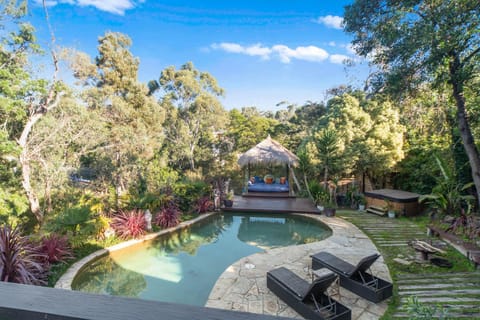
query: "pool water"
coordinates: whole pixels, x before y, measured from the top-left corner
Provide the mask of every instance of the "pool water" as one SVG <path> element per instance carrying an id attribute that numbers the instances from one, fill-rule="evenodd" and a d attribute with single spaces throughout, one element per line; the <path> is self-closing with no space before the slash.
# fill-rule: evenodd
<path id="1" fill-rule="evenodd" d="M 83 269 L 72 284 L 72 289 L 86 292 L 135 297 L 145 299 L 202 306 L 206 303 L 210 292 L 218 278 L 226 268 L 241 258 L 266 249 L 318 241 L 330 236 L 331 232 L 325 225 L 315 220 L 300 216 L 275 214 L 235 214 L 215 215 L 190 227 L 156 239 L 118 251 L 94 261 Z"/>

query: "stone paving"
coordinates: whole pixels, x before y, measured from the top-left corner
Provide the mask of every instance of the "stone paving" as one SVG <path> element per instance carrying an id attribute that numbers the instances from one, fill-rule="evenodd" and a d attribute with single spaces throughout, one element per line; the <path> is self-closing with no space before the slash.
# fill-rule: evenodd
<path id="1" fill-rule="evenodd" d="M 312 280 L 311 260 L 310 255 L 322 251 L 326 251 L 354 264 L 367 255 L 378 251 L 374 244 L 365 234 L 352 224 L 339 218 L 304 214 L 303 215 L 317 219 L 328 225 L 333 231 L 332 236 L 322 241 L 303 245 L 272 249 L 243 258 L 238 261 L 225 270 L 216 283 L 210 294 L 206 307 L 243 311 L 302 319 L 300 315 L 284 303 L 266 287 L 266 272 L 272 269 L 283 266 L 291 270 L 308 281 Z M 331 286 L 328 293 L 352 310 L 352 319 L 367 320 L 380 318 L 387 309 L 387 301 L 375 304 L 356 295 L 345 289 Z M 389 271 L 381 256 L 372 266 L 372 270 L 375 275 L 391 282 Z"/>

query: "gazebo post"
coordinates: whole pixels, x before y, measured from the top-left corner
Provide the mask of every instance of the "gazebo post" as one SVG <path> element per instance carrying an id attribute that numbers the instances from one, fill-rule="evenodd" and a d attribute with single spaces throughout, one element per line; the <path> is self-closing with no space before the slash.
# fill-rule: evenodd
<path id="1" fill-rule="evenodd" d="M 290 165 L 291 164 L 287 163 L 286 168 L 286 176 L 288 180 L 289 184 L 289 195 L 291 196 L 293 195 L 292 184 L 292 180 L 290 174 Z"/>
<path id="2" fill-rule="evenodd" d="M 246 175 L 244 180 L 244 184 L 245 194 L 248 194 L 248 183 L 250 176 L 250 163 L 248 163 L 247 168 Z"/>

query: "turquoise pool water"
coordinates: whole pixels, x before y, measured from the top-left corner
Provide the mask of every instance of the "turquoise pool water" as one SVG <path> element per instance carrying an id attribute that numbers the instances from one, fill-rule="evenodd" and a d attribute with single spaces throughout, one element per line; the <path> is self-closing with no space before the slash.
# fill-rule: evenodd
<path id="1" fill-rule="evenodd" d="M 95 261 L 82 270 L 72 284 L 72 289 L 86 292 L 135 297 L 145 299 L 204 306 L 207 300 L 210 292 L 218 278 L 228 266 L 241 258 L 265 249 L 319 241 L 332 234 L 326 226 L 312 219 L 294 215 L 244 214 L 231 214 L 215 215 L 189 228 L 110 254 Z"/>

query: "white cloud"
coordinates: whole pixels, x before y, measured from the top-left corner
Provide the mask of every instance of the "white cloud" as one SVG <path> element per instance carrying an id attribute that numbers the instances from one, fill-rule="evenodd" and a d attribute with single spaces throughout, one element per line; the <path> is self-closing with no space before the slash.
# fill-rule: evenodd
<path id="1" fill-rule="evenodd" d="M 302 60 L 316 62 L 320 62 L 328 58 L 328 54 L 325 50 L 315 46 L 309 46 L 305 47 L 301 46 L 294 49 L 292 49 L 284 45 L 276 45 L 272 47 L 273 51 L 279 55 L 281 61 L 285 63 L 289 63 L 292 58 L 299 60 Z"/>
<path id="2" fill-rule="evenodd" d="M 235 43 L 224 43 L 216 44 L 216 43 L 211 45 L 211 49 L 222 50 L 227 52 L 234 53 L 245 54 L 251 56 L 259 56 L 263 59 L 269 59 L 269 54 L 270 56 L 272 49 L 265 47 L 260 44 L 256 44 L 246 47 L 240 45 Z"/>
<path id="3" fill-rule="evenodd" d="M 330 62 L 334 63 L 335 64 L 342 64 L 347 60 L 351 60 L 351 58 L 345 55 L 339 54 L 332 54 L 329 58 Z"/>
<path id="4" fill-rule="evenodd" d="M 46 2 L 47 6 L 54 6 L 58 4 L 67 4 L 81 6 L 93 6 L 99 10 L 107 12 L 118 15 L 124 15 L 125 11 L 131 9 L 135 7 L 139 4 L 144 2 L 146 0 L 47 0 Z M 43 0 L 35 0 L 36 3 L 41 5 Z"/>
<path id="5" fill-rule="evenodd" d="M 339 16 L 336 16 L 329 15 L 325 16 L 321 16 L 317 19 L 314 21 L 317 23 L 322 24 L 330 28 L 339 29 L 343 29 L 343 18 Z"/>
<path id="6" fill-rule="evenodd" d="M 266 60 L 276 56 L 282 63 L 290 63 L 292 59 L 316 62 L 320 62 L 325 60 L 330 56 L 324 49 L 314 46 L 300 46 L 295 48 L 291 48 L 285 45 L 275 45 L 270 48 L 259 44 L 249 46 L 245 46 L 235 43 L 215 43 L 210 46 L 212 49 L 221 50 L 232 53 L 244 54 L 251 56 L 258 56 Z"/>

